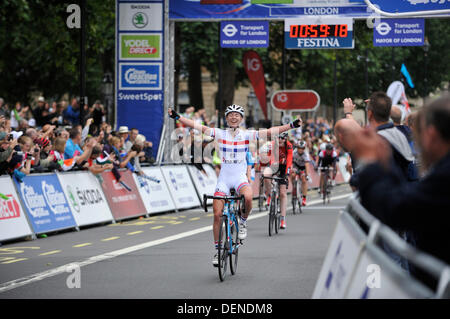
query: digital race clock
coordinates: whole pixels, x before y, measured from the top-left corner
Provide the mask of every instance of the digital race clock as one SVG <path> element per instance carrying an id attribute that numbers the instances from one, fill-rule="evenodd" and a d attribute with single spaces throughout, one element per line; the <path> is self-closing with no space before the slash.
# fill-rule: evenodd
<path id="1" fill-rule="evenodd" d="M 350 18 L 298 18 L 296 19 L 285 19 L 285 25 L 284 29 L 285 37 L 285 47 L 288 49 L 333 49 L 354 48 L 353 32 L 353 20 Z"/>

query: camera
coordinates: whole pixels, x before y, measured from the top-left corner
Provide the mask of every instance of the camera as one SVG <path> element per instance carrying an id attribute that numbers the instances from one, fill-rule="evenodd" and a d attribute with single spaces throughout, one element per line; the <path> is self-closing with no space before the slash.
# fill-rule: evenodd
<path id="1" fill-rule="evenodd" d="M 36 153 L 39 152 L 39 148 L 34 148 L 34 152 Z"/>
<path id="2" fill-rule="evenodd" d="M 13 140 L 14 136 L 13 138 L 13 134 L 9 134 L 7 140 L 9 141 Z"/>

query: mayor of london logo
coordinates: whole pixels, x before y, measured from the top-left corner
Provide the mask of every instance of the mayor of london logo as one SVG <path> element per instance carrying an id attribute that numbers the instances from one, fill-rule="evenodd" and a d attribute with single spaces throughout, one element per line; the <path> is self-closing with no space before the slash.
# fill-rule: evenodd
<path id="1" fill-rule="evenodd" d="M 133 15 L 132 22 L 135 27 L 141 29 L 148 25 L 148 18 L 146 14 L 142 12 L 138 12 Z"/>

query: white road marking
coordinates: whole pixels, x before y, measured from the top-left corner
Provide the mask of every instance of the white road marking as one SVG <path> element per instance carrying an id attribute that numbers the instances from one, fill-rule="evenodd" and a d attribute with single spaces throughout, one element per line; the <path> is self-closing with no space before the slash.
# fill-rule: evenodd
<path id="1" fill-rule="evenodd" d="M 96 256 L 91 257 L 85 260 L 78 262 L 74 262 L 52 269 L 14 280 L 1 284 L 0 285 L 0 293 L 8 291 L 17 288 L 55 276 L 64 273 L 74 265 L 81 267 L 127 254 L 140 250 L 188 237 L 212 230 L 212 225 L 210 225 L 164 238 L 143 243 Z M 262 212 L 264 213 L 253 214 L 247 219 L 251 220 L 267 216 L 267 212 Z M 332 197 L 331 200 L 341 199 L 352 195 L 350 194 Z M 321 202 L 321 200 L 317 200 L 309 203 L 310 206 Z"/>

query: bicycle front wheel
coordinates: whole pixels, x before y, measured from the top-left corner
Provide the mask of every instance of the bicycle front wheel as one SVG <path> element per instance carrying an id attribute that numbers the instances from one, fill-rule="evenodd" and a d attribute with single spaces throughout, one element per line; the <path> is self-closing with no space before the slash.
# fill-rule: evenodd
<path id="1" fill-rule="evenodd" d="M 295 216 L 296 212 L 296 207 L 298 203 L 298 189 L 297 187 L 298 181 L 295 180 L 294 183 L 292 193 L 292 207 L 293 213 Z"/>
<path id="2" fill-rule="evenodd" d="M 236 225 L 237 221 L 235 220 L 234 220 L 230 228 L 231 237 L 232 243 L 231 242 L 232 247 L 232 251 L 229 254 L 230 270 L 232 275 L 236 274 L 237 268 L 239 248 L 238 230 Z"/>
<path id="3" fill-rule="evenodd" d="M 218 257 L 218 267 L 219 277 L 221 281 L 224 281 L 226 275 L 228 259 L 228 246 L 229 244 L 227 239 L 228 223 L 228 219 L 225 215 L 221 219 L 219 234 Z"/>
<path id="4" fill-rule="evenodd" d="M 281 215 L 280 208 L 281 208 L 280 204 L 280 200 L 281 199 L 277 198 L 277 206 L 275 218 L 275 232 L 277 235 L 280 229 L 281 223 Z"/>
<path id="5" fill-rule="evenodd" d="M 275 194 L 272 194 L 269 210 L 269 236 L 273 236 L 271 235 L 274 234 L 275 230 L 276 214 L 276 203 Z"/>

